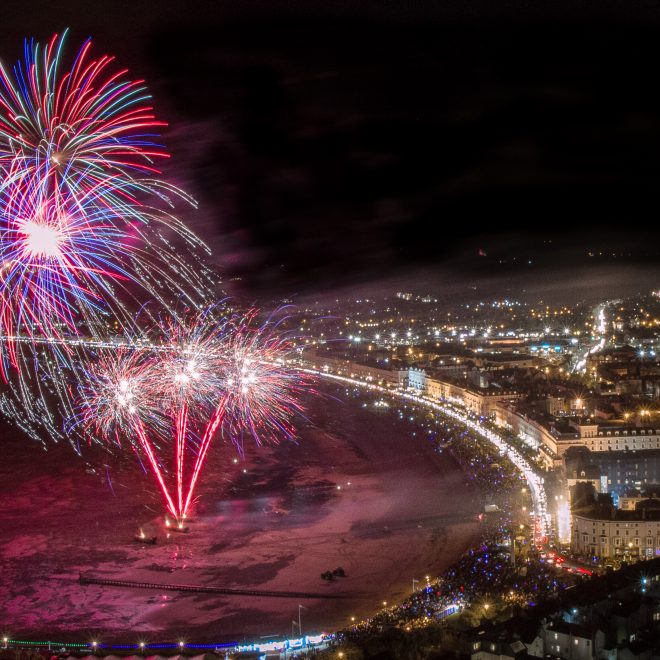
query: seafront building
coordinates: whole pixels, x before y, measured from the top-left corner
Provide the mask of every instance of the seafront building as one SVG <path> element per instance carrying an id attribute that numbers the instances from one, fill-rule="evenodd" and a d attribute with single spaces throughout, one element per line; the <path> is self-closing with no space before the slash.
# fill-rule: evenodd
<path id="1" fill-rule="evenodd" d="M 621 413 L 620 399 L 614 396 L 586 401 L 559 387 L 549 389 L 534 357 L 509 352 L 492 356 L 439 355 L 430 366 L 411 365 L 389 353 L 363 353 L 344 354 L 317 348 L 305 351 L 304 360 L 314 368 L 395 389 L 407 388 L 432 399 L 454 402 L 499 427 L 516 439 L 534 456 L 538 469 L 554 473 L 556 507 L 552 511 L 556 541 L 570 545 L 578 555 L 603 559 L 648 558 L 660 555 L 660 506 L 656 507 L 654 498 L 640 498 L 634 503 L 624 497 L 631 488 L 642 489 L 650 484 L 660 484 L 660 429 L 649 414 L 634 417 Z M 577 484 L 590 484 L 596 493 L 613 496 L 608 507 L 571 508 L 571 492 Z M 611 418 L 616 415 L 623 418 L 619 424 Z"/>
<path id="2" fill-rule="evenodd" d="M 572 447 L 584 447 L 595 453 L 602 452 L 660 450 L 660 428 L 616 425 L 593 416 L 585 416 L 583 404 L 574 400 L 548 396 L 543 410 L 522 405 L 527 394 L 517 388 L 496 382 L 488 377 L 489 373 L 463 365 L 451 365 L 446 368 L 424 369 L 402 365 L 389 365 L 377 361 L 359 360 L 311 350 L 305 352 L 305 359 L 316 368 L 390 387 L 409 387 L 431 398 L 453 401 L 481 416 L 491 418 L 495 424 L 510 431 L 538 453 L 540 462 L 548 469 L 561 467 L 564 453 Z"/>

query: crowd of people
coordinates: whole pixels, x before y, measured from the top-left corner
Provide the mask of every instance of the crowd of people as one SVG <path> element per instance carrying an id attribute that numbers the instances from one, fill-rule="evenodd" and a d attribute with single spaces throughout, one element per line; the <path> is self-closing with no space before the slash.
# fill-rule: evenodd
<path id="1" fill-rule="evenodd" d="M 338 640 L 350 642 L 365 647 L 394 628 L 405 632 L 435 625 L 449 615 L 459 611 L 472 614 L 472 621 L 499 616 L 498 612 L 516 607 L 533 607 L 567 587 L 568 581 L 578 579 L 567 574 L 562 576 L 557 570 L 541 561 L 533 536 L 533 531 L 524 521 L 521 493 L 525 492 L 525 480 L 508 458 L 460 423 L 434 413 L 428 413 L 421 425 L 437 452 L 449 452 L 459 464 L 467 480 L 475 485 L 483 495 L 484 501 L 493 504 L 493 513 L 484 515 L 484 531 L 479 545 L 470 549 L 452 566 L 437 578 L 422 584 L 420 589 L 400 604 L 383 609 L 374 616 L 338 633 Z"/>

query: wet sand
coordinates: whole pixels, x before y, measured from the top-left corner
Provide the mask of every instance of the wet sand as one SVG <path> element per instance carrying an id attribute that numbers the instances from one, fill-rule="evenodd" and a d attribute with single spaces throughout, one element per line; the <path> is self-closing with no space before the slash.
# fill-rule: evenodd
<path id="1" fill-rule="evenodd" d="M 383 601 L 394 602 L 410 592 L 412 579 L 437 574 L 458 558 L 480 533 L 475 517 L 482 501 L 448 454 L 435 455 L 412 422 L 400 420 L 393 410 L 374 407 L 372 396 L 348 394 L 346 389 L 323 384 L 323 397 L 309 400 L 307 420 L 298 419 L 299 442 L 258 449 L 246 442 L 246 455 L 242 458 L 229 444 L 215 445 L 198 490 L 199 499 L 187 534 L 166 534 L 158 492 L 129 449 L 115 457 L 91 448 L 79 459 L 68 446 L 50 447 L 48 452 L 11 429 L 3 429 L 3 461 L 0 467 L 0 623 L 13 637 L 38 636 L 135 641 L 139 636 L 154 641 L 179 638 L 212 642 L 290 633 L 301 603 L 303 632 L 332 630 L 372 613 Z M 168 584 L 206 585 L 229 588 L 318 593 L 343 597 L 303 599 L 191 593 L 79 584 L 79 573 L 105 578 Z M 156 546 L 135 544 L 133 537 L 140 527 L 159 538 Z M 320 579 L 321 572 L 341 566 L 347 575 L 329 583 Z"/>

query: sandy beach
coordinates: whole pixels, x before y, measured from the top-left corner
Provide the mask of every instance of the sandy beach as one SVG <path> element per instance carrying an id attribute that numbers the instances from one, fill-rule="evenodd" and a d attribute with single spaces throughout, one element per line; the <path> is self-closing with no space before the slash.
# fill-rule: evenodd
<path id="1" fill-rule="evenodd" d="M 435 455 L 413 422 L 401 420 L 392 408 L 375 407 L 373 398 L 324 383 L 321 397 L 309 397 L 307 419 L 298 419 L 299 442 L 258 449 L 246 439 L 243 457 L 230 444 L 219 442 L 214 447 L 198 490 L 199 498 L 187 534 L 167 534 L 159 494 L 129 447 L 115 456 L 91 447 L 82 460 L 67 446 L 51 446 L 47 452 L 9 428 L 3 428 L 3 461 L 0 467 L 0 591 L 0 623 L 15 638 L 31 636 L 135 641 L 140 637 L 150 641 L 179 639 L 216 642 L 290 633 L 301 603 L 303 632 L 330 631 L 373 612 L 385 601 L 394 602 L 410 592 L 412 581 L 444 570 L 478 537 L 481 497 L 466 481 L 450 455 Z M 80 573 L 101 578 L 289 592 L 308 592 L 336 598 L 299 598 L 209 594 L 79 584 Z M 159 537 L 156 545 L 141 545 L 132 540 L 139 529 Z M 319 575 L 341 565 L 347 576 L 326 582 Z"/>

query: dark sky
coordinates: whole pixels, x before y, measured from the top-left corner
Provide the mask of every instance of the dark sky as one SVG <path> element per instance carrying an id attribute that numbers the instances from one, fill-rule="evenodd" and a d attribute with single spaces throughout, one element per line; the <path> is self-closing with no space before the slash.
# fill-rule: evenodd
<path id="1" fill-rule="evenodd" d="M 24 34 L 45 40 L 52 31 L 72 27 L 71 43 L 93 35 L 98 51 L 112 52 L 136 75 L 148 78 L 158 112 L 172 124 L 165 138 L 174 157 L 167 172 L 200 199 L 200 212 L 184 214 L 212 245 L 227 276 L 240 275 L 247 293 L 294 293 L 331 288 L 439 268 L 500 277 L 534 268 L 535 276 L 580 262 L 642 264 L 646 271 L 659 261 L 660 147 L 660 7 L 657 3 L 591 2 L 364 2 L 278 1 L 260 2 L 15 2 L 4 3 L 0 55 L 5 63 L 17 59 Z"/>

